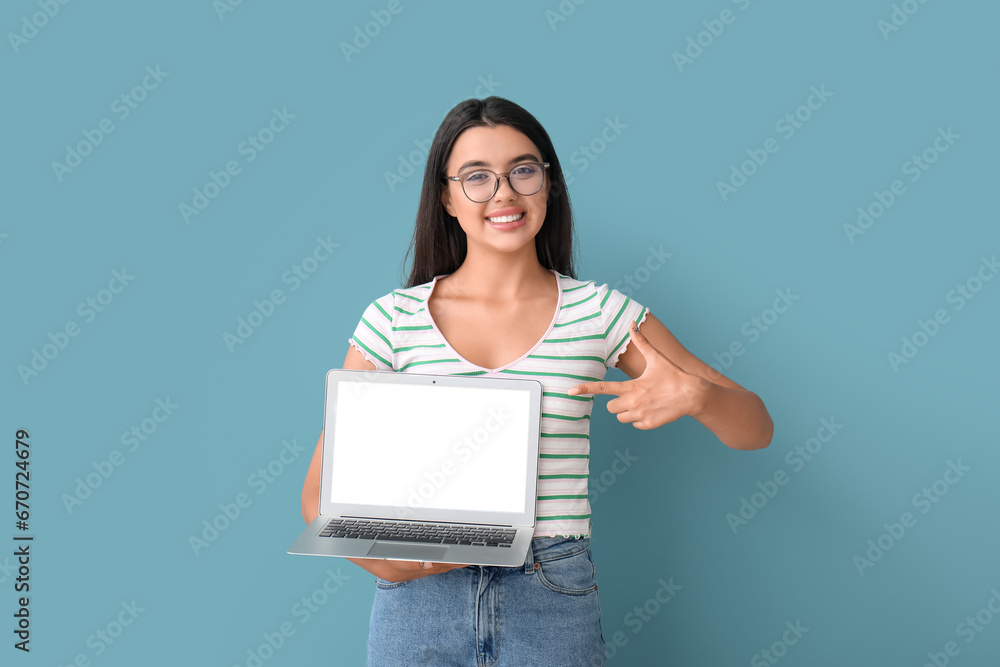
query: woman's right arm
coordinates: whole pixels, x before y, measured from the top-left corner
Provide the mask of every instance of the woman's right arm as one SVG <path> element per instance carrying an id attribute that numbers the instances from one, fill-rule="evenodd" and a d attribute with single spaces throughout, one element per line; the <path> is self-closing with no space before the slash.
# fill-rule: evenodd
<path id="1" fill-rule="evenodd" d="M 432 567 L 421 568 L 419 562 L 377 559 L 349 558 L 349 560 L 377 577 L 393 582 L 406 581 L 467 566 L 450 564 L 424 563 Z M 322 430 L 308 469 L 302 491 L 301 502 L 302 516 L 308 525 L 319 515 L 319 502 L 323 435 Z M 344 369 L 365 370 L 376 371 L 374 364 L 366 359 L 354 346 L 350 345 L 343 365 Z"/>

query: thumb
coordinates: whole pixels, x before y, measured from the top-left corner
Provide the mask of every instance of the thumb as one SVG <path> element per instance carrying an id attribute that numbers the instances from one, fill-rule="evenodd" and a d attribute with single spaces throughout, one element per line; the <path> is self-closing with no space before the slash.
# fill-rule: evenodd
<path id="1" fill-rule="evenodd" d="M 635 321 L 631 321 L 629 328 L 631 338 L 636 344 L 638 349 L 642 352 L 645 357 L 646 351 L 650 348 L 651 344 L 645 336 L 639 329 L 638 325 Z"/>
<path id="2" fill-rule="evenodd" d="M 655 364 L 658 363 L 659 358 L 664 356 L 648 339 L 640 330 L 637 323 L 634 321 L 629 325 L 631 340 L 636 348 L 646 361 L 648 366 L 651 363 Z"/>

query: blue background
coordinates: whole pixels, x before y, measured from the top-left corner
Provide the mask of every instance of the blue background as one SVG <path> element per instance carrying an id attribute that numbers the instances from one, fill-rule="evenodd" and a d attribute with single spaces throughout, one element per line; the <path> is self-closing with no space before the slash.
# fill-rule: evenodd
<path id="1" fill-rule="evenodd" d="M 612 665 L 769 665 L 764 649 L 787 665 L 923 665 L 954 641 L 951 664 L 1000 665 L 998 566 L 997 334 L 1000 282 L 983 263 L 997 254 L 997 3 L 898 2 L 894 31 L 892 2 L 572 3 L 404 3 L 395 15 L 383 3 L 244 2 L 223 12 L 211 3 L 41 2 L 14 0 L 0 10 L 3 106 L 0 265 L 4 319 L 2 349 L 3 505 L 12 510 L 15 429 L 31 433 L 31 520 L 25 533 L 5 514 L 2 554 L 12 554 L 14 534 L 31 534 L 31 654 L 13 649 L 14 556 L 0 557 L 3 664 L 69 665 L 81 655 L 95 665 L 254 665 L 362 665 L 373 579 L 348 561 L 285 555 L 301 528 L 301 483 L 321 427 L 324 372 L 342 363 L 350 334 L 368 303 L 400 285 L 422 180 L 421 148 L 450 108 L 463 99 L 497 94 L 523 105 L 548 129 L 572 184 L 581 278 L 627 288 L 694 353 L 763 398 L 776 425 L 771 447 L 753 453 L 730 450 L 690 417 L 646 433 L 618 423 L 597 398 L 592 429 L 593 550 Z M 224 335 L 277 288 L 285 299 L 243 343 L 227 347 Z M 241 171 L 187 222 L 180 211 L 232 159 Z M 896 180 L 906 189 L 861 235 L 844 230 Z M 315 251 L 318 237 L 339 245 L 296 290 L 283 276 Z M 121 435 L 153 416 L 159 398 L 179 406 L 132 452 Z M 949 317 L 903 365 L 889 361 L 939 308 Z M 277 109 L 295 115 L 252 160 L 239 145 L 268 125 Z M 904 165 L 950 129 L 957 137 L 914 182 Z M 115 127 L 68 173 L 54 168 L 104 120 Z M 65 502 L 118 449 L 121 465 L 82 501 Z M 114 101 L 142 84 L 148 68 L 166 73 L 137 92 L 127 118 Z M 803 465 L 788 457 L 819 434 L 829 441 Z M 753 173 L 723 198 L 718 185 L 735 168 Z M 228 526 L 198 550 L 189 541 L 213 521 Z M 761 166 L 742 164 L 771 137 L 779 147 Z M 798 297 L 784 314 L 768 313 L 778 289 Z M 250 501 L 231 522 L 217 518 L 241 493 Z M 978 292 L 959 309 L 948 293 L 966 283 Z M 133 277 L 118 294 L 101 293 L 122 269 Z M 655 600 L 662 579 L 681 587 L 665 605 Z M 51 340 L 71 321 L 80 328 L 59 350 Z M 91 317 L 78 304 L 111 295 L 113 300 Z M 914 519 L 898 539 L 886 532 L 906 511 Z M 775 124 L 797 111 L 803 120 L 791 136 Z M 46 345 L 50 357 L 35 375 L 23 371 Z M 259 648 L 284 625 L 289 632 L 274 652 Z M 340 577 L 336 594 L 319 595 L 329 570 Z M 109 644 L 97 631 L 117 633 L 119 615 L 132 622 Z M 301 598 L 325 601 L 304 619 Z M 808 110 L 812 86 L 831 94 Z M 600 138 L 609 121 L 620 123 L 613 142 Z M 890 549 L 859 566 L 879 540 Z M 652 272 L 652 248 L 671 256 Z M 842 425 L 831 439 L 821 419 Z M 951 461 L 969 471 L 945 475 Z M 742 356 L 723 355 L 738 340 Z M 809 629 L 798 639 L 785 624 Z"/>

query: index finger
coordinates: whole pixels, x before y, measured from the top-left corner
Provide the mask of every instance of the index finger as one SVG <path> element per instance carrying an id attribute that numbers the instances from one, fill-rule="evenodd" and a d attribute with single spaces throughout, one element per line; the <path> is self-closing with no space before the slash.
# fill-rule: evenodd
<path id="1" fill-rule="evenodd" d="M 583 383 L 570 388 L 569 395 L 590 394 L 600 394 L 621 395 L 625 387 L 625 383 L 616 381 L 601 381 L 597 382 Z"/>

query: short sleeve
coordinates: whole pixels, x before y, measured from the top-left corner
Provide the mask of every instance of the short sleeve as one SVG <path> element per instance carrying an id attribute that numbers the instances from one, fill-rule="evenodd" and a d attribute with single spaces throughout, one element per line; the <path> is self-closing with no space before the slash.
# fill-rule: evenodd
<path id="1" fill-rule="evenodd" d="M 630 333 L 629 328 L 632 321 L 641 324 L 650 310 L 606 284 L 597 287 L 597 295 L 599 299 L 604 327 L 605 353 L 605 366 L 609 368 L 616 366 L 620 355 L 625 350 L 630 339 Z"/>
<path id="2" fill-rule="evenodd" d="M 394 309 L 394 298 L 392 294 L 388 294 L 371 303 L 364 312 L 349 342 L 360 351 L 365 358 L 375 365 L 377 371 L 393 371 L 392 316 Z"/>

